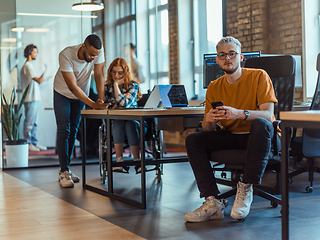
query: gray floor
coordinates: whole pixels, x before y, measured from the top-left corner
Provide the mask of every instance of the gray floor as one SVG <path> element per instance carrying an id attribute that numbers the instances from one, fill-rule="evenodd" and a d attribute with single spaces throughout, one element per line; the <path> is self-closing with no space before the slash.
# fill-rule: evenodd
<path id="1" fill-rule="evenodd" d="M 98 216 L 121 227 L 147 239 L 176 239 L 227 239 L 248 240 L 252 239 L 269 240 L 281 239 L 281 206 L 275 209 L 270 207 L 270 202 L 259 197 L 255 196 L 250 213 L 246 220 L 240 224 L 229 216 L 234 198 L 229 198 L 229 206 L 225 209 L 225 220 L 211 221 L 200 223 L 187 223 L 183 220 L 185 213 L 193 210 L 201 205 L 204 200 L 199 198 L 199 194 L 194 179 L 192 171 L 188 163 L 164 164 L 164 173 L 161 183 L 157 184 L 155 180 L 155 172 L 147 172 L 147 209 L 141 209 L 104 197 L 93 197 L 92 193 L 82 188 L 81 183 L 77 183 L 74 188 L 64 189 L 59 186 L 58 179 L 58 167 L 33 168 L 18 170 L 6 170 L 6 172 L 32 185 Z M 320 174 L 316 174 L 314 192 L 306 193 L 305 188 L 308 184 L 306 173 L 294 178 L 293 182 L 290 186 L 290 239 L 320 239 L 320 203 Z M 140 175 L 136 175 L 132 166 L 129 174 L 115 173 L 114 177 L 116 186 L 114 190 L 121 194 L 134 197 L 139 196 L 140 191 L 139 187 Z M 98 165 L 87 165 L 89 181 L 99 181 Z M 70 169 L 81 176 L 81 166 L 74 166 Z M 230 187 L 220 186 L 220 192 L 227 191 Z M 273 182 L 273 176 L 269 175 L 268 180 Z M 108 238 L 108 234 L 106 231 L 106 239 L 113 239 Z"/>

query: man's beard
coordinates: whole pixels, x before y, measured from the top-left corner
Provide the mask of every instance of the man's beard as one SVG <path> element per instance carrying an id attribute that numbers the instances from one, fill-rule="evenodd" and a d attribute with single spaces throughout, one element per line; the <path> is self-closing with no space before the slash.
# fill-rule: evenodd
<path id="1" fill-rule="evenodd" d="M 93 59 L 88 60 L 90 59 L 87 59 L 86 53 L 86 49 L 83 54 L 84 56 L 85 61 L 87 62 L 91 62 L 92 60 Z"/>
<path id="2" fill-rule="evenodd" d="M 232 74 L 238 70 L 239 66 L 239 65 L 230 69 L 228 69 L 220 68 L 227 74 Z"/>

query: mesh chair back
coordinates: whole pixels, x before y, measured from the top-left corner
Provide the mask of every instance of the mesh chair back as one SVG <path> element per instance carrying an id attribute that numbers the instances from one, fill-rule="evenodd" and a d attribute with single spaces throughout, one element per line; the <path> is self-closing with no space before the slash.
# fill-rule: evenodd
<path id="1" fill-rule="evenodd" d="M 274 112 L 276 119 L 279 119 L 279 111 L 292 111 L 293 107 L 294 96 L 295 86 L 295 59 L 290 55 L 284 55 L 282 56 L 258 57 L 254 58 L 250 58 L 246 60 L 245 64 L 245 68 L 250 68 L 263 69 L 267 72 L 271 79 L 278 102 L 274 107 Z"/>

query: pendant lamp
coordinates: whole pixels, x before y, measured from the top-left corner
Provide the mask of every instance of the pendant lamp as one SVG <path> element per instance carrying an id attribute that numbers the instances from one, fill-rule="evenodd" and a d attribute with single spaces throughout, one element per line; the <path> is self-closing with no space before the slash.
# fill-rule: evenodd
<path id="1" fill-rule="evenodd" d="M 103 3 L 87 2 L 85 3 L 77 3 L 73 4 L 72 9 L 72 10 L 81 11 L 98 11 L 104 9 L 104 5 Z"/>

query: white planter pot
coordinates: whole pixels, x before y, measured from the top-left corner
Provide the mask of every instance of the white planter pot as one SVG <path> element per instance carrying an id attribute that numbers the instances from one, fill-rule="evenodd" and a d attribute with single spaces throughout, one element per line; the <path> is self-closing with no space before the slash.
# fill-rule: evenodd
<path id="1" fill-rule="evenodd" d="M 26 141 L 25 140 L 22 144 L 18 144 L 14 145 L 15 144 L 10 145 L 7 143 L 5 144 L 6 160 L 6 167 L 8 168 L 27 167 L 28 167 L 28 156 L 29 152 L 28 145 Z"/>

